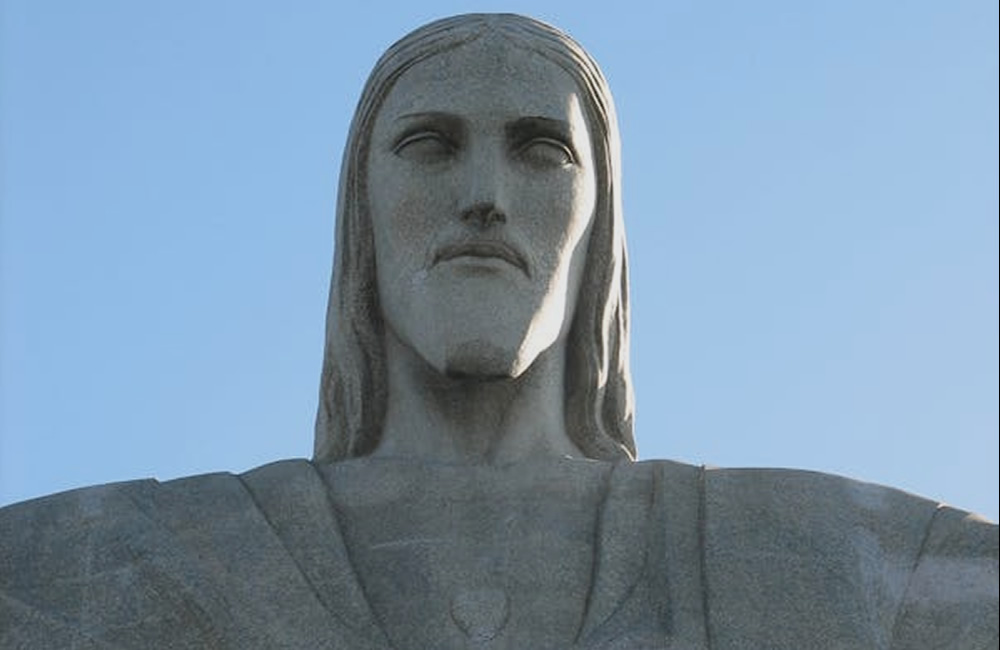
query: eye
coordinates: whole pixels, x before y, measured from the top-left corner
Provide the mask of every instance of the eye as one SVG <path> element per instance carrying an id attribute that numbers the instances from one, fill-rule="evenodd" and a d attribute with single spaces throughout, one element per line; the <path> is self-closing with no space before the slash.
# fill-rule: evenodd
<path id="1" fill-rule="evenodd" d="M 417 162 L 425 162 L 429 163 L 447 160 L 456 152 L 456 146 L 448 137 L 436 131 L 421 130 L 417 132 L 402 135 L 392 148 L 393 153 L 405 159 Z"/>
<path id="2" fill-rule="evenodd" d="M 518 156 L 530 165 L 543 168 L 548 167 L 562 167 L 576 163 L 575 157 L 570 147 L 560 140 L 549 137 L 536 137 L 523 144 L 517 151 Z"/>

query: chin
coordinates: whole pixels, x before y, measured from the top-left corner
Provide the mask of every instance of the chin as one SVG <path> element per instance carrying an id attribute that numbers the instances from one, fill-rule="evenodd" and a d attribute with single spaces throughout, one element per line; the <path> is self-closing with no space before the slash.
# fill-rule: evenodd
<path id="1" fill-rule="evenodd" d="M 500 380 L 516 378 L 522 373 L 526 364 L 522 363 L 516 350 L 506 349 L 493 341 L 475 340 L 459 344 L 447 353 L 443 369 L 444 375 L 456 379 Z"/>

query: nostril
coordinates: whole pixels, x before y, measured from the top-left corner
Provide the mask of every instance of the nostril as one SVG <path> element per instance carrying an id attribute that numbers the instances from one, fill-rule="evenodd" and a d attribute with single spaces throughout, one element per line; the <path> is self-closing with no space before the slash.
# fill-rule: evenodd
<path id="1" fill-rule="evenodd" d="M 490 225 L 494 223 L 506 223 L 506 217 L 504 213 L 494 207 L 495 208 L 490 209 L 484 218 L 485 225 Z"/>
<path id="2" fill-rule="evenodd" d="M 470 207 L 462 213 L 462 221 L 473 221 L 482 227 L 487 227 L 497 223 L 505 223 L 507 219 L 505 214 L 494 204 L 490 203 L 480 203 Z"/>

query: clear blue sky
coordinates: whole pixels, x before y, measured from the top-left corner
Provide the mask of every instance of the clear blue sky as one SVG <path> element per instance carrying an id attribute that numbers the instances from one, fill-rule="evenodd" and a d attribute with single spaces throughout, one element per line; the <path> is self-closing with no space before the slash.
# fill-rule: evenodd
<path id="1" fill-rule="evenodd" d="M 716 465 L 801 467 L 892 485 L 998 518 L 998 15 L 995 1 L 853 2 L 509 2 L 166 2 L 6 0 L 0 43 L 0 297 L 0 504 L 87 484 L 151 476 L 163 479 L 211 471 L 242 471 L 274 459 L 310 456 L 331 256 L 336 182 L 344 136 L 362 83 L 379 53 L 402 33 L 435 17 L 478 9 L 531 13 L 571 32 L 601 63 L 615 92 L 624 140 L 625 202 L 633 283 L 633 353 L 640 455 Z"/>

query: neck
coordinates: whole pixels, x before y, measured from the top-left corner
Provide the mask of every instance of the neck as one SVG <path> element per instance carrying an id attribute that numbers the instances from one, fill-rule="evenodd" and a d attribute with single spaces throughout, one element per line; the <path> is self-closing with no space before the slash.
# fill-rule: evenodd
<path id="1" fill-rule="evenodd" d="M 526 371 L 516 378 L 448 377 L 433 368 L 392 334 L 386 332 L 387 405 L 381 440 L 375 455 L 426 459 L 459 463 L 506 463 L 541 457 L 584 456 L 566 433 L 564 411 L 565 346 L 561 341 L 542 354 Z"/>

